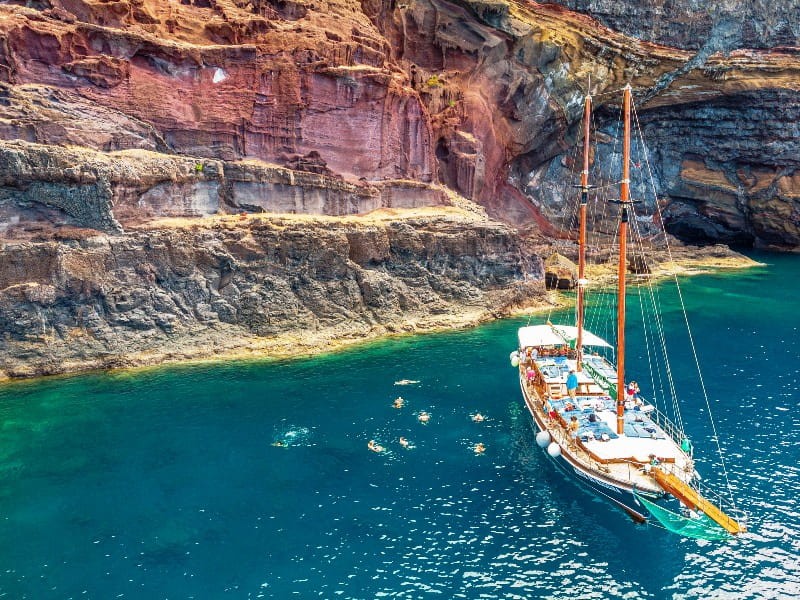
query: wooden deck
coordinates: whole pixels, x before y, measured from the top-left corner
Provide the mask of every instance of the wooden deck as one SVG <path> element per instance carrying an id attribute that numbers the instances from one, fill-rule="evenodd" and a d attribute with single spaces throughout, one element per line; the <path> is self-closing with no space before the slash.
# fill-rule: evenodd
<path id="1" fill-rule="evenodd" d="M 690 484 L 694 476 L 693 460 L 681 449 L 680 444 L 655 423 L 638 412 L 634 418 L 648 424 L 648 429 L 656 428 L 652 436 L 617 434 L 611 439 L 598 439 L 582 440 L 568 431 L 568 421 L 574 413 L 591 413 L 610 428 L 616 427 L 616 411 L 612 410 L 607 391 L 585 371 L 579 374 L 579 396 L 574 400 L 566 396 L 565 379 L 569 370 L 575 368 L 575 361 L 561 358 L 558 362 L 546 357 L 520 364 L 519 371 L 528 406 L 562 450 L 564 457 L 574 464 L 600 479 L 642 492 L 669 494 L 691 509 L 701 511 L 731 534 L 738 534 L 746 530 L 744 526 L 726 514 L 712 502 L 705 498 Z M 547 399 L 558 399 L 552 405 L 576 404 L 571 411 L 557 410 L 554 418 L 548 414 Z M 532 367 L 536 375 L 531 377 L 529 371 Z M 626 416 L 634 411 L 625 410 Z"/>
<path id="2" fill-rule="evenodd" d="M 640 412 L 635 415 L 656 431 L 653 438 L 612 434 L 608 439 L 583 439 L 568 432 L 568 420 L 576 412 L 584 419 L 587 413 L 594 413 L 594 424 L 605 424 L 612 433 L 616 428 L 616 410 L 606 391 L 585 371 L 579 373 L 579 396 L 575 399 L 576 408 L 584 408 L 580 411 L 558 410 L 554 419 L 549 416 L 545 403 L 546 398 L 553 398 L 558 406 L 573 402 L 566 396 L 565 379 L 569 370 L 575 368 L 575 361 L 567 358 L 542 357 L 519 365 L 520 377 L 527 394 L 533 400 L 529 404 L 565 454 L 587 471 L 605 479 L 610 479 L 622 486 L 657 494 L 665 491 L 646 466 L 650 464 L 653 457 L 687 487 L 694 473 L 693 461 L 681 449 L 679 444 Z M 634 411 L 625 411 L 629 418 L 634 418 Z M 529 378 L 529 367 L 535 371 L 535 375 Z"/>

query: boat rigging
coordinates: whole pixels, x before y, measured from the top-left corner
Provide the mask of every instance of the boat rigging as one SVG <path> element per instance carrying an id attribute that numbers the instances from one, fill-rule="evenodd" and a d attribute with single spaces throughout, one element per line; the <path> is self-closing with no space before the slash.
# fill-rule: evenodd
<path id="1" fill-rule="evenodd" d="M 730 493 L 730 510 L 723 508 L 723 499 L 709 499 L 709 492 L 701 492 L 700 476 L 695 469 L 694 450 L 683 430 L 663 333 L 648 332 L 648 328 L 662 325 L 657 315 L 649 326 L 643 313 L 644 338 L 659 338 L 665 355 L 661 360 L 675 405 L 678 425 L 642 396 L 635 381 L 626 382 L 626 278 L 628 267 L 628 238 L 635 201 L 631 200 L 631 137 L 632 93 L 629 84 L 622 92 L 622 158 L 619 200 L 611 201 L 621 207 L 618 228 L 616 339 L 615 347 L 586 328 L 586 258 L 592 100 L 588 94 L 584 103 L 583 152 L 578 213 L 578 264 L 577 301 L 574 326 L 548 323 L 522 327 L 518 333 L 519 346 L 511 355 L 512 365 L 518 368 L 521 391 L 537 431 L 536 440 L 557 467 L 600 496 L 607 498 L 639 522 L 652 521 L 678 534 L 699 539 L 725 539 L 746 530 L 743 518 L 729 515 L 738 511 Z M 690 329 L 689 340 L 699 369 Z M 701 375 L 701 389 L 709 406 Z M 614 361 L 602 353 L 613 352 Z M 648 350 L 648 361 L 657 363 Z M 726 483 L 727 473 L 722 462 Z"/>

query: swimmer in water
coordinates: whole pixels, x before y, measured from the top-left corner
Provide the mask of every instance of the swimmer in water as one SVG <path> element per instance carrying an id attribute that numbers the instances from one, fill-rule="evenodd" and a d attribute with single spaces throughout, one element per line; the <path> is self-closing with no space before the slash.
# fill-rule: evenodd
<path id="1" fill-rule="evenodd" d="M 403 398 L 399 397 L 394 400 L 393 405 L 394 408 L 399 409 L 403 407 L 405 402 Z"/>
<path id="2" fill-rule="evenodd" d="M 471 417 L 473 422 L 479 423 L 485 421 L 485 417 L 480 413 L 477 413 Z"/>
<path id="3" fill-rule="evenodd" d="M 384 447 L 379 444 L 374 440 L 370 440 L 368 443 L 368 447 L 371 451 L 379 453 L 384 451 Z"/>
<path id="4" fill-rule="evenodd" d="M 485 451 L 486 447 L 483 443 L 479 442 L 480 443 L 475 444 L 474 449 L 475 454 L 481 454 Z"/>
<path id="5" fill-rule="evenodd" d="M 418 420 L 422 423 L 425 424 L 429 422 L 431 415 L 425 411 L 421 411 L 418 416 Z"/>
<path id="6" fill-rule="evenodd" d="M 399 443 L 402 447 L 407 448 L 409 448 L 409 442 L 405 437 L 401 436 L 399 439 Z"/>
<path id="7" fill-rule="evenodd" d="M 272 443 L 272 446 L 277 447 L 285 447 L 288 445 L 282 440 L 278 440 Z"/>

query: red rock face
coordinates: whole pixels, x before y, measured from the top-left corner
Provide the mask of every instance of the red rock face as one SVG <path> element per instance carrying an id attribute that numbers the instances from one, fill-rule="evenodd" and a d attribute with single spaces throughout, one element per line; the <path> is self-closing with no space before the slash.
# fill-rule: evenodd
<path id="1" fill-rule="evenodd" d="M 770 233 L 774 220 L 759 220 L 755 204 L 795 202 L 799 150 L 796 137 L 764 134 L 771 128 L 792 128 L 793 111 L 752 111 L 769 96 L 797 105 L 800 58 L 791 50 L 715 54 L 713 44 L 693 52 L 659 46 L 615 33 L 589 18 L 557 6 L 518 1 L 500 3 L 481 0 L 328 1 L 250 0 L 116 1 L 40 0 L 0 7 L 0 118 L 0 137 L 50 145 L 79 146 L 101 152 L 141 149 L 164 154 L 223 161 L 208 189 L 179 184 L 179 206 L 231 209 L 285 207 L 273 197 L 287 191 L 274 181 L 246 191 L 226 180 L 225 172 L 239 172 L 238 161 L 249 159 L 329 176 L 333 191 L 324 197 L 296 189 L 290 195 L 299 210 L 362 212 L 394 197 L 415 206 L 428 200 L 408 200 L 408 187 L 386 193 L 385 181 L 443 184 L 487 206 L 491 215 L 516 223 L 537 224 L 545 233 L 559 230 L 559 204 L 571 173 L 556 168 L 573 139 L 586 83 L 591 77 L 598 108 L 613 101 L 608 93 L 630 82 L 654 120 L 668 114 L 678 126 L 690 111 L 669 108 L 707 105 L 727 109 L 719 136 L 704 136 L 705 167 L 734 182 L 736 172 L 771 168 L 782 178 L 775 194 L 759 189 L 750 207 L 697 208 L 707 190 L 704 183 L 683 185 L 679 166 L 697 154 L 684 155 L 677 143 L 659 166 L 660 191 L 707 218 L 725 214 L 725 231 L 737 223 L 747 231 L 743 239 L 800 243 L 800 229 Z M 99 221 L 81 213 L 79 226 L 133 219 L 137 203 L 147 207 L 146 217 L 170 213 L 168 186 L 154 190 L 128 180 L 124 168 L 109 181 L 90 192 L 94 202 L 108 213 Z M 20 206 L 38 200 L 12 181 L 20 174 L 10 169 L 11 195 Z M 751 150 L 738 156 L 726 150 L 732 137 Z M 341 192 L 337 180 L 374 189 Z M 766 120 L 758 127 L 737 127 L 754 117 Z M 781 151 L 763 143 L 765 137 L 780 139 Z M 428 189 L 424 196 L 439 204 L 443 196 Z M 231 200 L 229 190 L 239 190 L 247 202 Z M 72 202 L 68 221 L 80 212 Z"/>
<path id="2" fill-rule="evenodd" d="M 281 5 L 289 20 L 265 3 L 247 10 L 228 3 L 210 3 L 209 7 L 176 5 L 158 2 L 103 4 L 64 2 L 57 9 L 42 12 L 3 6 L 5 80 L 15 84 L 38 83 L 71 91 L 75 102 L 85 99 L 151 125 L 170 149 L 178 153 L 232 160 L 248 157 L 279 163 L 285 155 L 318 152 L 333 171 L 349 176 L 376 179 L 401 177 L 429 181 L 434 177 L 431 132 L 424 106 L 403 75 L 386 67 L 383 40 L 363 14 L 346 4 L 328 6 L 341 15 L 332 34 L 313 23 L 301 27 L 290 19 L 308 11 L 301 5 Z"/>
<path id="3" fill-rule="evenodd" d="M 716 240 L 789 246 L 800 243 L 800 229 L 792 225 L 790 235 L 762 210 L 764 203 L 792 204 L 800 191 L 787 182 L 800 170 L 800 141 L 795 134 L 796 108 L 800 103 L 796 79 L 800 74 L 800 55 L 784 47 L 773 51 L 736 50 L 725 56 L 717 50 L 733 50 L 742 37 L 727 37 L 729 20 L 726 16 L 695 52 L 655 45 L 613 32 L 589 18 L 555 6 L 526 2 L 492 3 L 479 1 L 418 0 L 400 5 L 390 13 L 365 5 L 391 43 L 395 60 L 411 63 L 415 83 L 433 118 L 440 178 L 448 185 L 486 205 L 492 215 L 514 222 L 534 221 L 543 231 L 553 234 L 569 225 L 573 215 L 564 213 L 565 199 L 578 179 L 577 170 L 559 167 L 570 159 L 587 84 L 591 80 L 597 127 L 612 133 L 611 114 L 616 120 L 618 91 L 627 82 L 633 86 L 639 110 L 649 145 L 655 150 L 648 160 L 656 165 L 658 194 L 687 207 L 690 221 L 709 220 L 713 226 L 696 227 L 669 221 L 675 232 L 685 231 L 692 240 Z M 711 185 L 694 185 L 688 197 L 679 166 L 699 154 L 705 157 L 705 167 L 735 184 L 735 172 L 769 167 L 787 177 L 773 192 L 745 193 L 722 208 L 714 198 L 718 191 Z M 611 163 L 616 142 L 605 136 L 608 142 L 598 147 L 598 163 Z M 676 29 L 675 35 L 686 41 L 692 28 Z M 643 207 L 651 220 L 656 207 L 654 199 Z M 726 3 L 726 14 L 736 13 L 736 1 Z"/>

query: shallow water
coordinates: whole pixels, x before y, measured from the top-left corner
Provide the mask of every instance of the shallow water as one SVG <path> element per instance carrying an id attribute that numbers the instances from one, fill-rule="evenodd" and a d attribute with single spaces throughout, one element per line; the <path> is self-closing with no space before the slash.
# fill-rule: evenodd
<path id="1" fill-rule="evenodd" d="M 556 472 L 536 446 L 508 359 L 520 321 L 505 321 L 464 332 L 397 339 L 311 360 L 161 369 L 130 374 L 102 374 L 5 385 L 0 394 L 0 598 L 424 598 L 800 598 L 800 514 L 798 376 L 800 315 L 796 312 L 798 258 L 769 256 L 770 267 L 736 275 L 704 276 L 685 281 L 683 288 L 731 484 L 751 518 L 752 533 L 726 544 L 683 540 L 656 527 L 634 525 L 623 514 L 579 489 Z M 713 434 L 702 398 L 687 383 L 682 395 L 697 404 L 682 415 L 702 460 L 698 468 L 708 480 L 715 480 Z M 693 370 L 690 353 L 672 362 L 678 381 Z M 679 341 L 680 314 L 671 311 L 664 321 Z M 643 357 L 632 352 L 628 372 L 643 367 Z M 381 455 L 366 449 L 371 438 L 387 447 Z M 489 418 L 481 424 L 469 419 L 477 410 Z M 416 418 L 423 409 L 432 415 L 427 425 Z M 400 435 L 413 442 L 413 450 L 398 445 Z M 407 401 L 401 410 L 391 405 L 398 395 Z M 483 455 L 472 452 L 477 441 L 487 445 Z M 676 301 L 665 292 L 664 302 L 674 308 Z"/>

